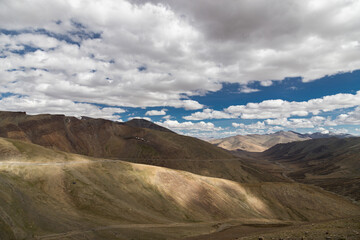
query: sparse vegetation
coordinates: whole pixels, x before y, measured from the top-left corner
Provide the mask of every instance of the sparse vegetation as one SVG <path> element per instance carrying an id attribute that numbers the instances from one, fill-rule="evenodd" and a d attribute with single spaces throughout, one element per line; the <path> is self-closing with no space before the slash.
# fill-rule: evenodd
<path id="1" fill-rule="evenodd" d="M 317 221 L 337 217 L 347 217 L 359 214 L 359 207 L 340 197 L 316 188 L 296 183 L 256 183 L 242 184 L 227 180 L 196 175 L 186 172 L 151 166 L 112 160 L 98 159 L 50 150 L 30 143 L 1 139 L 0 147 L 5 148 L 13 146 L 19 150 L 12 160 L 19 163 L 3 162 L 0 166 L 0 203 L 1 209 L 9 218 L 1 216 L 0 228 L 5 239 L 16 239 L 27 238 L 31 239 L 33 235 L 39 239 L 96 239 L 104 237 L 108 239 L 172 239 L 195 235 L 205 234 L 218 231 L 216 223 L 230 222 L 225 229 L 244 224 L 291 223 L 296 224 L 300 221 Z"/>

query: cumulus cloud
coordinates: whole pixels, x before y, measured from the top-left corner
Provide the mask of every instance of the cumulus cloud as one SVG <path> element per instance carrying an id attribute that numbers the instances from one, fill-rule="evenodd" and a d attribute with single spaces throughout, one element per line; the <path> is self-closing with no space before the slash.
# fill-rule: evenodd
<path id="1" fill-rule="evenodd" d="M 274 83 L 270 80 L 264 80 L 266 81 L 262 81 L 260 82 L 261 86 L 267 87 L 272 85 Z"/>
<path id="2" fill-rule="evenodd" d="M 161 116 L 166 115 L 166 109 L 161 109 L 163 110 L 158 111 L 160 110 L 151 110 L 146 112 L 145 115 L 150 116 Z"/>
<path id="3" fill-rule="evenodd" d="M 280 118 L 282 119 L 269 119 L 265 120 L 266 124 L 271 125 L 277 125 L 289 128 L 314 128 L 315 126 L 312 120 L 313 119 L 300 118 L 290 119 L 284 118 Z"/>
<path id="4" fill-rule="evenodd" d="M 293 77 L 302 76 L 304 81 L 310 81 L 326 75 L 330 75 L 342 71 L 349 71 L 359 68 L 360 61 L 356 56 L 359 46 L 360 25 L 357 14 L 360 10 L 360 5 L 359 1 L 309 0 L 299 1 L 293 0 L 285 2 L 262 0 L 231 1 L 233 0 L 215 1 L 200 0 L 196 1 L 186 0 L 182 1 L 170 0 L 150 0 L 155 3 L 166 3 L 172 10 L 185 18 L 196 27 L 206 40 L 206 44 L 198 46 L 207 58 L 220 63 L 222 67 L 221 72 L 229 81 L 246 83 L 253 80 L 267 81 L 272 80 L 281 80 L 285 77 Z M 138 0 L 137 2 L 148 2 L 148 0 Z"/>
<path id="5" fill-rule="evenodd" d="M 301 102 L 292 102 L 279 99 L 271 99 L 256 103 L 230 106 L 222 110 L 208 109 L 200 102 L 190 99 L 194 96 L 201 96 L 221 90 L 223 83 L 239 83 L 244 94 L 259 91 L 248 84 L 258 82 L 260 86 L 267 87 L 272 85 L 274 81 L 299 76 L 306 82 L 328 75 L 360 69 L 360 59 L 358 55 L 360 44 L 359 1 L 313 0 L 279 2 L 275 0 L 214 1 L 166 0 L 106 0 L 102 1 L 62 0 L 45 1 L 41 0 L 25 1 L 20 4 L 11 0 L 1 0 L 0 5 L 0 94 L 4 94 L 0 101 L 0 110 L 25 111 L 31 114 L 48 113 L 96 117 L 120 121 L 125 107 L 171 107 L 197 111 L 185 117 L 185 123 L 172 120 L 165 109 L 146 111 L 145 116 L 164 116 L 159 124 L 177 131 L 189 131 L 209 134 L 225 131 L 212 123 L 200 121 L 206 119 L 264 119 L 251 124 L 233 123 L 237 133 L 262 133 L 288 128 L 321 128 L 348 124 L 353 125 L 360 124 L 359 117 L 360 90 L 355 94 L 338 94 Z M 354 108 L 333 118 L 317 116 L 332 110 Z"/>
<path id="6" fill-rule="evenodd" d="M 243 86 L 238 90 L 242 93 L 248 93 L 259 92 L 260 90 L 258 89 L 250 88 L 247 86 Z"/>
<path id="7" fill-rule="evenodd" d="M 332 128 L 330 128 L 331 132 L 335 134 L 345 134 L 349 132 L 348 129 L 342 128 L 338 129 Z"/>
<path id="8" fill-rule="evenodd" d="M 68 116 L 72 116 L 79 117 L 84 116 L 96 118 L 102 118 L 111 120 L 116 121 L 121 121 L 120 114 L 125 112 L 125 110 L 120 108 L 114 107 L 107 107 L 101 108 L 97 106 L 91 104 L 83 103 L 75 103 L 69 100 L 60 100 L 38 99 L 32 99 L 28 97 L 11 96 L 0 99 L 1 110 L 10 111 L 24 111 L 30 114 L 39 114 L 43 113 L 56 114 L 64 114 Z"/>
<path id="9" fill-rule="evenodd" d="M 249 129 L 257 129 L 255 130 L 265 129 L 267 128 L 264 122 L 262 122 L 258 121 L 258 122 L 251 124 L 236 123 L 232 123 L 232 126 L 236 128 Z"/>
<path id="10" fill-rule="evenodd" d="M 232 115 L 222 111 L 220 111 L 209 109 L 205 109 L 201 112 L 196 112 L 188 116 L 182 117 L 186 120 L 195 120 L 212 119 L 226 119 L 233 118 Z"/>
<path id="11" fill-rule="evenodd" d="M 280 118 L 286 118 L 295 116 L 302 117 L 308 116 L 310 114 L 317 115 L 322 112 L 329 112 L 338 109 L 343 109 L 358 106 L 360 105 L 360 90 L 355 94 L 339 94 L 327 96 L 320 98 L 312 99 L 308 101 L 298 102 L 293 101 L 291 102 L 279 99 L 271 100 L 266 100 L 259 103 L 249 103 L 245 105 L 238 105 L 230 106 L 222 111 L 217 111 L 209 109 L 205 109 L 201 112 L 197 112 L 193 113 L 189 116 L 185 116 L 184 118 L 190 120 L 199 120 L 217 118 L 215 119 L 228 118 L 257 119 Z M 353 119 L 355 117 L 358 115 L 353 115 Z M 348 120 L 353 122 L 354 120 Z"/>
<path id="12" fill-rule="evenodd" d="M 128 120 L 129 121 L 133 119 L 143 119 L 148 121 L 152 121 L 152 119 L 148 117 L 140 117 L 136 116 L 134 117 L 129 117 Z"/>
<path id="13" fill-rule="evenodd" d="M 272 126 L 268 124 L 264 121 L 257 121 L 259 122 L 251 123 L 252 124 L 237 123 L 233 122 L 232 125 L 237 130 L 231 134 L 229 135 L 240 135 L 256 134 L 273 133 L 277 131 L 284 130 L 284 127 L 280 126 Z M 227 134 L 228 136 L 231 132 L 228 132 Z"/>
<path id="14" fill-rule="evenodd" d="M 72 0 L 65 1 L 55 0 L 50 2 L 41 0 L 25 1 L 20 4 L 11 0 L 2 0 L 0 4 L 0 91 L 29 96 L 35 103 L 41 100 L 53 101 L 58 99 L 62 101 L 87 102 L 116 106 L 145 107 L 166 106 L 196 110 L 205 107 L 200 103 L 188 98 L 192 96 L 220 90 L 223 82 L 246 84 L 258 80 L 262 86 L 270 86 L 273 80 L 281 80 L 287 77 L 301 76 L 305 82 L 343 71 L 351 71 L 360 68 L 360 60 L 358 56 L 360 33 L 360 24 L 358 17 L 360 1 L 312 0 L 279 2 L 274 0 L 216 1 L 135 0 L 131 1 L 119 0 L 90 1 Z M 225 114 L 207 114 L 217 119 L 243 110 L 232 106 Z M 257 113 L 247 106 L 248 113 L 239 113 L 244 118 L 254 118 Z M 293 116 L 305 116 L 308 112 L 302 110 L 288 113 Z M 265 113 L 261 118 L 276 117 Z M 248 92 L 255 89 L 243 88 Z"/>
<path id="15" fill-rule="evenodd" d="M 319 127 L 315 129 L 317 131 L 323 134 L 328 134 L 331 132 L 323 127 Z"/>
<path id="16" fill-rule="evenodd" d="M 336 117 L 337 118 L 333 120 L 329 119 L 325 122 L 325 125 L 329 126 L 346 125 L 356 125 L 360 124 L 360 107 L 356 107 L 354 110 L 347 113 L 341 114 Z"/>
<path id="17" fill-rule="evenodd" d="M 180 101 L 174 100 L 166 103 L 164 105 L 168 106 L 172 106 L 176 108 L 183 108 L 187 110 L 196 110 L 204 108 L 202 107 L 204 106 L 196 101 L 192 100 L 182 100 Z"/>
<path id="18" fill-rule="evenodd" d="M 26 95 L 33 99 L 60 99 L 120 106 L 140 107 L 155 106 L 170 106 L 190 110 L 201 109 L 203 105 L 186 97 L 210 91 L 218 91 L 222 85 L 214 80 L 214 73 L 210 70 L 214 64 L 194 57 L 190 48 L 192 43 L 198 41 L 201 34 L 192 26 L 185 22 L 172 11 L 163 5 L 146 4 L 141 6 L 136 6 L 126 1 L 116 1 L 108 0 L 101 3 L 90 1 L 54 1 L 50 4 L 35 0 L 18 5 L 11 1 L 1 1 L 0 6 L 1 10 L 0 25 L 1 50 L 0 67 L 0 91 Z"/>
<path id="19" fill-rule="evenodd" d="M 237 123 L 232 123 L 232 127 L 241 129 L 245 131 L 254 130 L 267 130 L 269 131 L 287 129 L 313 129 L 322 133 L 329 133 L 330 131 L 325 127 L 330 127 L 331 132 L 338 133 L 343 131 L 338 129 L 332 128 L 336 126 L 352 125 L 356 125 L 360 124 L 360 107 L 358 107 L 353 110 L 347 110 L 349 112 L 338 115 L 333 118 L 329 116 L 328 117 L 318 116 L 313 116 L 309 118 L 287 118 L 267 119 L 263 121 L 259 121 L 251 124 Z"/>
<path id="20" fill-rule="evenodd" d="M 216 127 L 213 123 L 209 122 L 203 122 L 203 121 L 195 123 L 190 121 L 185 122 L 181 122 L 181 123 L 176 120 L 167 120 L 163 122 L 156 122 L 156 124 L 170 129 L 176 131 L 200 131 L 198 130 L 205 131 L 217 131 L 224 130 L 220 127 Z"/>

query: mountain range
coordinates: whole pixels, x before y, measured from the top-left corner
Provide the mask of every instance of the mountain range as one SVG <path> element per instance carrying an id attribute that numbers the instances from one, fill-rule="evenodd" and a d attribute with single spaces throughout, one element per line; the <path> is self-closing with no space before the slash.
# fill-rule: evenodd
<path id="1" fill-rule="evenodd" d="M 350 137 L 353 135 L 347 134 L 321 133 L 318 132 L 314 133 L 303 134 L 292 131 L 281 131 L 273 133 L 260 135 L 262 134 L 239 135 L 218 139 L 213 139 L 208 141 L 215 145 L 220 147 L 231 151 L 238 150 L 243 150 L 251 152 L 262 152 L 280 143 L 286 143 L 296 141 L 303 141 L 311 139 L 324 138 L 328 138 L 332 137 L 343 138 Z"/>
<path id="2" fill-rule="evenodd" d="M 175 239 L 182 235 L 187 236 L 197 235 L 217 231 L 219 222 L 228 226 L 240 224 L 262 225 L 272 223 L 283 225 L 299 221 L 314 221 L 355 216 L 359 211 L 359 207 L 338 196 L 314 187 L 297 183 L 262 182 L 240 183 L 219 178 L 212 178 L 166 168 L 132 163 L 117 160 L 93 158 L 46 148 L 22 141 L 0 138 L 0 145 L 0 220 L 0 239 L 7 239 Z"/>

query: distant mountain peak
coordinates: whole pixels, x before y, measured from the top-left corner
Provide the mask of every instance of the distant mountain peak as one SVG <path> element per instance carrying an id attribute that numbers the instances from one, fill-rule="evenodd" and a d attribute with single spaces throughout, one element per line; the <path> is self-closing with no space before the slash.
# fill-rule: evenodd
<path id="1" fill-rule="evenodd" d="M 209 142 L 228 150 L 243 150 L 253 152 L 260 152 L 264 151 L 273 146 L 279 143 L 286 143 L 296 141 L 302 141 L 312 139 L 299 133 L 291 131 L 282 131 L 284 130 L 273 133 L 267 134 L 260 135 L 262 134 L 239 135 L 222 139 L 218 139 L 212 140 Z"/>
<path id="2" fill-rule="evenodd" d="M 305 136 L 309 137 L 313 139 L 326 138 L 334 137 L 339 138 L 344 138 L 353 137 L 353 135 L 349 134 L 341 133 L 337 133 L 331 132 L 327 133 L 315 132 L 316 133 L 312 133 L 302 134 Z"/>
<path id="3" fill-rule="evenodd" d="M 340 134 L 330 133 L 326 134 L 318 132 L 302 134 L 291 130 L 287 131 L 282 130 L 274 133 L 264 134 L 263 135 L 259 134 L 239 135 L 227 137 L 226 138 L 209 140 L 209 142 L 225 149 L 232 151 L 237 150 L 241 150 L 253 152 L 261 152 L 266 150 L 280 143 L 286 143 L 298 141 L 303 141 L 312 139 L 325 138 L 334 138 L 332 137 L 341 138 L 347 138 L 353 136 L 349 134 Z"/>

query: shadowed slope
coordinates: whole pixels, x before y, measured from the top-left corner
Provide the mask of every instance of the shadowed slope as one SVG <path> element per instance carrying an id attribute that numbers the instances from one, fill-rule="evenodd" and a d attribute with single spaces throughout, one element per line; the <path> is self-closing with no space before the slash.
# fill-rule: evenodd
<path id="1" fill-rule="evenodd" d="M 360 138 L 353 137 L 341 139 L 337 138 L 317 139 L 301 142 L 296 142 L 277 145 L 263 153 L 262 157 L 268 159 L 273 162 L 276 162 L 286 168 L 288 176 L 297 181 L 306 183 L 315 184 L 324 188 L 346 196 L 349 196 L 360 201 Z"/>
<path id="2" fill-rule="evenodd" d="M 40 239 L 151 239 L 176 238 L 210 232 L 215 230 L 213 226 L 218 222 L 234 221 L 238 223 L 278 223 L 284 220 L 288 221 L 319 220 L 360 214 L 358 207 L 338 196 L 307 185 L 288 183 L 268 183 L 242 184 L 222 179 L 205 177 L 181 171 L 164 168 L 104 159 L 95 159 L 63 152 L 58 152 L 35 145 L 14 140 L 0 139 L 0 149 L 10 149 L 0 156 L 0 232 L 0 237 L 7 239 L 32 238 L 33 234 Z"/>

